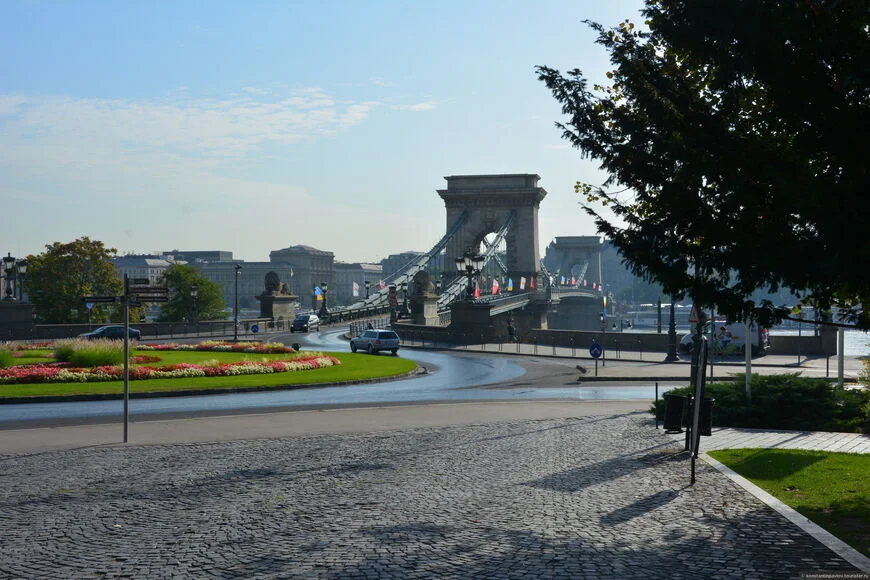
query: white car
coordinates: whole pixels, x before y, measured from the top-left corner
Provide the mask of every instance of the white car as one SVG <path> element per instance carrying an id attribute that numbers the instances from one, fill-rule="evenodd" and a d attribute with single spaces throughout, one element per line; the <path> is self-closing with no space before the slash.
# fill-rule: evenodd
<path id="1" fill-rule="evenodd" d="M 370 354 L 375 354 L 381 351 L 390 351 L 393 355 L 397 354 L 400 339 L 396 333 L 390 330 L 376 329 L 369 329 L 364 332 L 350 341 L 350 345 L 351 351 L 355 353 L 358 350 L 364 350 Z"/>

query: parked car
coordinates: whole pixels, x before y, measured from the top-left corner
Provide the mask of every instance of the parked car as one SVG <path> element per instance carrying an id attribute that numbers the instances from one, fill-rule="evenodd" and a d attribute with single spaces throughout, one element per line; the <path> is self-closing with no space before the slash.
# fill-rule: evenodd
<path id="1" fill-rule="evenodd" d="M 301 331 L 308 332 L 311 330 L 315 330 L 319 331 L 320 327 L 320 318 L 315 314 L 298 314 L 291 324 L 290 332 Z"/>
<path id="2" fill-rule="evenodd" d="M 110 325 L 100 327 L 92 331 L 78 335 L 79 338 L 83 338 L 88 340 L 105 339 L 111 339 L 120 340 L 124 338 L 124 326 L 120 325 Z M 141 330 L 130 327 L 128 330 L 128 337 L 132 340 L 141 340 Z"/>
<path id="3" fill-rule="evenodd" d="M 389 330 L 375 329 L 369 329 L 364 332 L 350 341 L 351 351 L 355 353 L 358 350 L 364 350 L 370 354 L 375 354 L 380 351 L 389 351 L 395 355 L 399 348 L 399 336 L 394 332 Z"/>

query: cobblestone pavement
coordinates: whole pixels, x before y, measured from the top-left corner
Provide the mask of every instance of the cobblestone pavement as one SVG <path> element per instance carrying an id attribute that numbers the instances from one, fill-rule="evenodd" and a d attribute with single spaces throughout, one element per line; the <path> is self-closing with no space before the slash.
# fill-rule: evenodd
<path id="1" fill-rule="evenodd" d="M 678 442 L 656 430 L 645 412 L 346 434 L 195 444 L 93 447 L 74 450 L 0 456 L 0 576 L 8 578 L 533 578 L 794 578 L 805 572 L 851 572 L 855 568 L 708 465 L 698 461 L 697 484 L 689 486 L 689 461 Z"/>

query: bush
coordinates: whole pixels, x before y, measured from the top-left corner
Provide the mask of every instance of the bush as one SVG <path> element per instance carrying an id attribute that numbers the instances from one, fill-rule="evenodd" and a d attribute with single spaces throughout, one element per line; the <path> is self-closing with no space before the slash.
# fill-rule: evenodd
<path id="1" fill-rule="evenodd" d="M 55 357 L 58 362 L 67 362 L 76 367 L 88 368 L 96 366 L 116 365 L 123 364 L 123 347 L 118 341 L 100 340 L 93 341 L 79 340 L 59 341 L 55 347 Z"/>
<path id="2" fill-rule="evenodd" d="M 0 368 L 3 368 L 15 365 L 15 359 L 13 355 L 11 350 L 4 348 L 0 348 Z"/>
<path id="3" fill-rule="evenodd" d="M 705 388 L 705 396 L 714 399 L 713 410 L 713 426 L 794 430 L 857 432 L 870 433 L 870 391 L 863 389 L 841 389 L 829 380 L 803 377 L 798 373 L 779 375 L 752 375 L 752 404 L 746 402 L 745 389 L 745 374 L 736 375 L 734 380 L 708 383 Z M 695 390 L 690 387 L 679 387 L 668 392 L 678 395 L 691 395 Z M 664 401 L 659 401 L 650 410 L 661 418 L 664 412 Z"/>

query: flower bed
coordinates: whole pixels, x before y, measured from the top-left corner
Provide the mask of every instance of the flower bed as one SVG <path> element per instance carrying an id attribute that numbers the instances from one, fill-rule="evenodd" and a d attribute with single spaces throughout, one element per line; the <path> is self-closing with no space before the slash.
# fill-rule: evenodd
<path id="1" fill-rule="evenodd" d="M 231 376 L 301 371 L 327 367 L 342 364 L 334 357 L 317 353 L 310 353 L 306 356 L 289 360 L 281 360 L 257 362 L 245 361 L 233 363 L 221 363 L 201 365 L 186 363 L 158 366 L 134 366 L 129 369 L 129 380 L 139 380 L 215 376 Z M 93 382 L 122 380 L 124 372 L 123 365 L 101 366 L 90 368 L 71 368 L 67 363 L 50 363 L 46 364 L 20 365 L 0 369 L 0 384 L 23 384 L 30 383 Z"/>
<path id="2" fill-rule="evenodd" d="M 242 352 L 246 353 L 269 354 L 294 353 L 298 351 L 279 343 L 238 342 L 216 341 L 203 341 L 196 344 L 179 344 L 175 343 L 165 344 L 139 344 L 135 349 L 142 351 L 163 351 L 167 350 L 186 351 Z"/>

